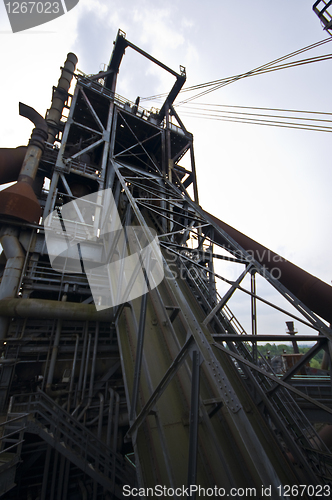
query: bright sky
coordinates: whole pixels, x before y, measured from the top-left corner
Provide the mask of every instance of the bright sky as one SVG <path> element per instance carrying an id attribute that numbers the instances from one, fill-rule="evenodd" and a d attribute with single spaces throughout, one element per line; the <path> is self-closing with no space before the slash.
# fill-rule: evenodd
<path id="1" fill-rule="evenodd" d="M 88 74 L 98 72 L 109 60 L 113 43 L 119 28 L 125 31 L 129 40 L 175 70 L 181 65 L 186 66 L 188 86 L 243 73 L 296 50 L 328 37 L 312 9 L 313 0 L 281 0 L 277 2 L 239 0 L 235 2 L 220 0 L 187 0 L 162 2 L 158 0 L 121 0 L 80 0 L 79 4 L 64 16 L 46 24 L 24 32 L 12 34 L 4 5 L 0 4 L 1 123 L 0 147 L 14 147 L 27 143 L 32 129 L 30 122 L 18 115 L 18 102 L 22 101 L 44 115 L 50 104 L 52 87 L 56 85 L 68 51 L 76 53 L 79 59 L 78 68 Z M 328 283 L 332 280 L 331 192 L 331 133 L 216 121 L 186 116 L 185 105 L 177 110 L 188 130 L 194 134 L 200 203 L 203 208 Z M 252 77 L 231 84 L 193 102 L 217 104 L 331 112 L 332 60 Z M 123 61 L 117 92 L 132 100 L 170 90 L 174 80 L 128 49 Z M 332 53 L 332 42 L 293 58 L 289 61 Z"/>

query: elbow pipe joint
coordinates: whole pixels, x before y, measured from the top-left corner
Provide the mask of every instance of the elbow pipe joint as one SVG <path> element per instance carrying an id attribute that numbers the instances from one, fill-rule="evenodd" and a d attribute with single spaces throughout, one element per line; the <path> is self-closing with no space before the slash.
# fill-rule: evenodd
<path id="1" fill-rule="evenodd" d="M 23 251 L 22 247 L 18 239 L 16 231 L 6 228 L 0 232 L 0 242 L 3 248 L 4 253 L 7 260 L 11 258 L 19 258 L 24 259 L 25 255 Z"/>
<path id="2" fill-rule="evenodd" d="M 19 105 L 19 112 L 20 116 L 27 117 L 33 124 L 34 122 L 35 127 L 32 132 L 32 134 L 29 142 L 29 146 L 34 145 L 38 147 L 43 151 L 45 142 L 48 136 L 48 126 L 46 121 L 36 110 L 29 106 L 20 102 Z"/>

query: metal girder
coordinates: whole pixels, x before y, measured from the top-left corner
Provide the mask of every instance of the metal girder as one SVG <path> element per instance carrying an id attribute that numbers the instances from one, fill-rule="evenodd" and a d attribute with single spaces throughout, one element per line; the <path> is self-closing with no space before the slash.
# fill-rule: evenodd
<path id="1" fill-rule="evenodd" d="M 148 282 L 148 293 L 128 301 L 130 288 L 142 265 L 140 260 L 127 283 L 127 295 L 122 303 L 111 309 L 96 313 L 86 276 L 54 272 L 48 261 L 41 226 L 25 224 L 39 235 L 27 245 L 23 237 L 27 266 L 20 279 L 20 297 L 0 304 L 1 313 L 13 318 L 0 364 L 3 368 L 2 386 L 12 394 L 40 390 L 30 408 L 31 429 L 48 443 L 35 462 L 45 475 L 40 480 L 40 496 L 45 499 L 49 488 L 52 496 L 65 497 L 72 476 L 68 460 L 85 471 L 87 484 L 80 483 L 82 494 L 95 499 L 104 495 L 103 487 L 121 499 L 121 485 L 132 480 L 131 470 L 125 467 L 124 454 L 134 455 L 137 483 L 143 487 L 198 485 L 204 487 L 243 488 L 252 487 L 259 497 L 262 488 L 272 487 L 270 498 L 280 500 L 278 486 L 284 484 L 328 484 L 332 481 L 331 455 L 304 413 L 306 404 L 313 419 L 322 418 L 331 421 L 330 399 L 325 391 L 323 400 L 297 385 L 293 374 L 332 338 L 331 328 L 281 282 L 234 237 L 234 233 L 199 207 L 192 135 L 186 129 L 172 103 L 186 80 L 184 71 L 178 74 L 128 41 L 119 33 L 107 72 L 90 77 L 80 75 L 63 132 L 59 135 L 60 149 L 53 149 L 48 161 L 53 169 L 44 215 L 81 196 L 77 184 L 85 191 L 111 189 L 123 227 L 140 226 L 148 240 L 157 231 L 162 253 L 165 276 L 160 285 Z M 158 114 L 149 113 L 136 103 L 128 103 L 115 94 L 116 78 L 124 52 L 128 46 L 175 76 L 176 82 Z M 320 335 L 296 335 L 296 339 L 316 340 L 317 345 L 280 379 L 259 352 L 258 341 L 288 341 L 290 336 L 261 334 L 259 328 L 260 303 L 311 328 Z M 116 255 L 123 262 L 131 239 L 126 235 L 122 240 L 115 236 L 109 248 L 99 248 L 110 259 Z M 248 302 L 246 324 L 251 330 L 250 336 L 230 308 L 239 295 Z M 290 311 L 258 291 L 262 279 L 293 307 Z M 93 229 L 104 230 L 111 208 L 102 213 L 99 200 L 94 204 Z M 190 155 L 190 168 L 184 168 L 179 164 L 184 154 Z M 24 393 L 14 405 L 18 412 L 26 403 Z M 90 252 L 88 237 L 79 247 Z M 67 303 L 59 303 L 65 289 Z M 141 243 L 135 240 L 135 249 L 142 251 Z M 227 274 L 226 265 L 232 266 L 232 274 Z M 227 347 L 217 344 L 216 340 L 227 343 Z"/>
<path id="2" fill-rule="evenodd" d="M 240 362 L 260 373 L 266 377 L 276 382 L 276 384 L 285 388 L 289 391 L 305 399 L 314 405 L 327 412 L 328 413 L 332 414 L 332 410 L 326 406 L 315 400 L 285 382 L 281 379 L 278 378 L 274 375 L 260 368 L 255 364 L 250 362 L 239 355 L 229 350 L 217 343 L 213 345 L 218 349 L 223 351 L 223 352 L 236 359 Z"/>

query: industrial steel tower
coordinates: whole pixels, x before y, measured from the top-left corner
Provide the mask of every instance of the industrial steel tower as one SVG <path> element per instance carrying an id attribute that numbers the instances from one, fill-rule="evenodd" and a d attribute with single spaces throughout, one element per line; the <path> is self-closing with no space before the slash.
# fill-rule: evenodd
<path id="1" fill-rule="evenodd" d="M 45 119 L 28 106 L 20 105 L 20 113 L 35 124 L 28 147 L 0 151 L 0 182 L 18 182 L 0 193 L 2 278 L 0 289 L 1 378 L 0 383 L 1 422 L 0 495 L 5 499 L 59 500 L 129 498 L 148 488 L 155 493 L 164 487 L 163 496 L 198 498 L 200 488 L 214 498 L 224 495 L 279 499 L 296 496 L 295 484 L 300 498 L 329 497 L 332 480 L 332 457 L 329 446 L 332 411 L 331 386 L 326 370 L 320 377 L 295 375 L 322 349 L 326 349 L 325 365 L 329 359 L 332 288 L 204 211 L 199 205 L 192 134 L 188 132 L 172 104 L 186 80 L 184 67 L 177 73 L 128 41 L 119 31 L 107 71 L 90 76 L 75 71 L 77 57 L 69 53 Z M 260 355 L 257 342 L 272 337 L 258 334 L 257 319 L 260 303 L 312 328 L 313 347 L 281 376 L 276 374 L 269 360 Z M 170 73 L 176 80 L 161 109 L 153 113 L 116 95 L 116 80 L 125 49 L 132 49 Z M 250 331 L 246 332 L 230 309 L 230 300 L 240 293 L 247 302 Z M 256 280 L 266 282 L 289 307 L 258 294 Z M 273 336 L 273 341 L 294 339 L 295 331 L 290 321 L 288 335 Z M 137 255 L 137 261 L 128 274 L 127 263 Z M 68 94 L 73 76 L 76 80 L 74 95 Z M 223 265 L 232 267 L 231 273 L 223 274 Z M 142 292 L 132 292 L 139 280 Z M 147 256 L 146 247 L 155 249 Z M 186 168 L 180 165 L 186 156 Z"/>

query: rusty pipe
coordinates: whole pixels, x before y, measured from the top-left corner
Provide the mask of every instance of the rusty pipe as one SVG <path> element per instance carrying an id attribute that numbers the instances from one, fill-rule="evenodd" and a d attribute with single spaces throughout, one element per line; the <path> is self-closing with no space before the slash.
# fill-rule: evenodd
<path id="1" fill-rule="evenodd" d="M 260 244 L 250 238 L 212 215 L 205 212 L 205 214 L 214 224 L 225 232 L 246 251 L 250 254 L 252 258 L 261 264 L 283 285 L 313 312 L 330 323 L 332 323 L 332 288 L 331 286 L 312 275 Z M 230 245 L 225 236 L 220 233 L 215 233 L 214 240 L 226 248 L 230 248 Z"/>
<path id="2" fill-rule="evenodd" d="M 31 223 L 38 223 L 41 213 L 41 208 L 32 187 L 35 179 L 43 151 L 48 129 L 47 124 L 43 117 L 32 108 L 22 103 L 19 103 L 19 109 L 20 115 L 25 117 L 32 121 L 35 125 L 26 152 L 22 166 L 16 184 L 2 191 L 0 195 L 0 214 L 24 220 Z"/>
<path id="3" fill-rule="evenodd" d="M 48 127 L 44 118 L 35 110 L 31 107 L 19 102 L 19 114 L 28 119 L 35 125 L 28 146 L 21 170 L 18 178 L 18 182 L 26 182 L 32 186 L 34 180 L 38 169 L 40 159 L 43 152 L 48 133 Z"/>
<path id="4" fill-rule="evenodd" d="M 27 146 L 20 146 L 16 148 L 0 148 L 0 184 L 3 184 L 16 181 L 19 175 L 25 156 L 27 150 Z"/>
<path id="5" fill-rule="evenodd" d="M 19 112 L 20 116 L 26 117 L 28 119 L 34 124 L 37 130 L 41 130 L 45 133 L 49 132 L 48 131 L 48 127 L 46 122 L 44 118 L 33 108 L 23 103 L 19 102 Z M 43 140 L 41 145 L 43 148 L 44 142 L 44 141 Z"/>

